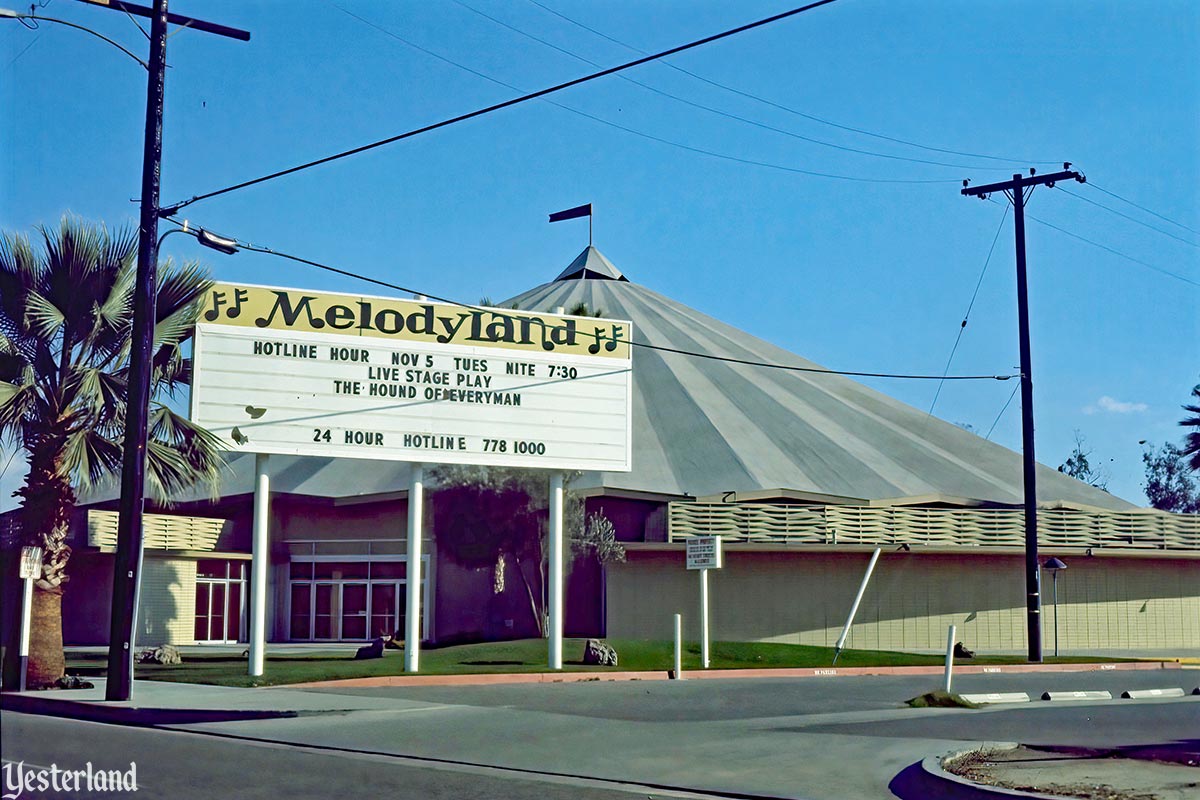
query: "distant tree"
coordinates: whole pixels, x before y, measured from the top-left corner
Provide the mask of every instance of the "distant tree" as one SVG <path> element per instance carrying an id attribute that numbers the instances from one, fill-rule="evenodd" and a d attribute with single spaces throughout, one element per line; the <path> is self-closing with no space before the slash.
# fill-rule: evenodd
<path id="1" fill-rule="evenodd" d="M 1190 416 L 1180 420 L 1179 425 L 1193 429 L 1185 435 L 1182 455 L 1188 459 L 1188 466 L 1193 471 L 1200 471 L 1200 383 L 1192 389 L 1191 395 L 1196 401 L 1192 404 L 1186 404 L 1182 406 L 1185 411 L 1189 412 Z"/>
<path id="2" fill-rule="evenodd" d="M 1085 438 L 1076 429 L 1074 448 L 1064 463 L 1058 466 L 1058 471 L 1101 490 L 1107 491 L 1108 476 L 1106 472 L 1092 467 L 1089 458 L 1093 453 L 1093 449 L 1086 446 Z"/>
<path id="3" fill-rule="evenodd" d="M 575 316 L 594 317 L 599 318 L 604 316 L 604 309 L 590 309 L 586 301 L 580 301 L 566 311 L 568 315 Z"/>
<path id="4" fill-rule="evenodd" d="M 1170 443 L 1164 443 L 1159 449 L 1149 448 L 1143 454 L 1146 478 L 1145 491 L 1150 504 L 1155 508 L 1167 511 L 1187 513 L 1200 513 L 1200 495 L 1180 448 Z"/>

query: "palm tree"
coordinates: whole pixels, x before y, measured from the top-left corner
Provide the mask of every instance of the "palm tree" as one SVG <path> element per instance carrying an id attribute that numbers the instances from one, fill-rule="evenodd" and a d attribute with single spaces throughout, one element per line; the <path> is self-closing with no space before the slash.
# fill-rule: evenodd
<path id="1" fill-rule="evenodd" d="M 1182 456 L 1188 459 L 1188 465 L 1192 471 L 1200 471 L 1200 383 L 1192 389 L 1191 395 L 1197 400 L 1194 404 L 1184 405 L 1183 409 L 1192 415 L 1178 422 L 1180 425 L 1193 429 L 1185 435 Z"/>
<path id="2" fill-rule="evenodd" d="M 23 447 L 29 462 L 28 476 L 15 494 L 23 499 L 18 515 L 24 541 L 44 548 L 43 573 L 34 591 L 28 681 L 31 686 L 51 684 L 64 674 L 61 603 L 71 549 L 66 542 L 77 489 L 88 490 L 121 470 L 126 409 L 137 232 L 128 228 L 110 236 L 106 229 L 65 216 L 57 230 L 40 227 L 37 247 L 22 235 L 0 232 L 0 440 Z M 177 268 L 167 261 L 161 270 L 156 304 L 146 468 L 148 497 L 165 503 L 172 493 L 203 480 L 215 488 L 221 461 L 215 437 L 181 417 L 163 402 L 189 382 L 191 365 L 181 346 L 191 335 L 201 299 L 212 284 L 197 263 Z"/>

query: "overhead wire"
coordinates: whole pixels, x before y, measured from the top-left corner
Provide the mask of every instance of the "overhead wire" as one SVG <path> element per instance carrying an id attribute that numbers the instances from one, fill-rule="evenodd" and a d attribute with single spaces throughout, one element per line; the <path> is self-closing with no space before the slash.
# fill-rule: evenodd
<path id="1" fill-rule="evenodd" d="M 721 356 L 631 340 L 630 346 L 643 348 L 695 358 L 759 367 L 806 373 L 861 377 L 920 380 L 990 380 L 1005 381 L 1019 376 L 1011 374 L 1005 375 L 961 375 L 949 376 L 845 370 L 836 370 L 818 367 L 809 367 Z M 442 302 L 475 311 L 496 311 L 481 306 L 456 300 L 417 290 L 343 269 L 261 245 L 236 239 L 238 249 L 275 256 L 374 285 Z M 537 312 L 518 309 L 502 309 L 503 313 L 518 317 L 523 312 L 528 314 Z M 198 236 L 198 228 L 191 226 L 179 230 L 193 236 Z M 172 216 L 167 219 L 179 225 L 183 224 Z"/>
<path id="2" fill-rule="evenodd" d="M 873 157 L 928 165 L 972 169 L 1002 169 L 999 167 L 980 167 L 976 165 L 916 158 L 862 149 L 814 138 L 713 107 L 666 91 L 625 75 L 617 75 L 622 80 L 679 103 L 748 125 L 814 144 L 842 151 Z M 477 15 L 524 37 L 584 63 L 598 67 L 599 63 L 559 46 L 475 8 L 462 0 L 451 0 L 456 4 Z"/>
<path id="3" fill-rule="evenodd" d="M 800 14 L 833 3 L 837 0 L 816 0 L 810 3 L 653 54 L 497 103 L 386 138 L 211 191 L 200 194 L 166 207 L 165 211 L 176 211 L 199 201 L 235 191 L 364 152 L 402 140 L 539 98 L 653 61 L 698 47 Z"/>
<path id="4" fill-rule="evenodd" d="M 1103 209 L 1111 213 L 1190 246 L 1200 248 L 1200 244 L 1188 240 L 1141 220 L 1083 196 L 1061 186 L 1055 186 L 1053 187 L 1081 201 Z"/>
<path id="5" fill-rule="evenodd" d="M 1044 226 L 1055 230 L 1068 236 L 1108 252 L 1119 257 L 1190 285 L 1200 287 L 1200 282 L 1129 255 L 1120 251 L 1072 232 L 1066 229 L 1030 214 L 1025 214 L 1027 218 Z M 992 198 L 988 198 L 989 202 L 1000 204 Z"/>
<path id="6" fill-rule="evenodd" d="M 1002 162 L 1013 164 L 1058 164 L 1062 160 L 1041 160 L 1017 159 L 937 147 L 874 132 L 864 129 L 839 123 L 807 113 L 749 92 L 724 84 L 678 66 L 664 59 L 658 63 L 707 84 L 731 93 L 824 125 L 870 137 L 927 151 Z M 640 49 L 586 25 L 536 0 L 528 0 L 534 5 L 563 20 L 633 52 L 646 53 Z"/>
<path id="7" fill-rule="evenodd" d="M 967 309 L 964 315 L 943 372 L 944 375 L 948 374 L 954 357 L 968 323 L 969 317 L 974 305 L 1000 235 L 1007 217 L 1008 207 L 1005 206 L 1003 213 L 979 276 Z M 943 387 L 944 381 L 940 381 L 928 411 L 928 416 L 932 416 L 935 407 Z"/>
<path id="8" fill-rule="evenodd" d="M 939 184 L 958 183 L 955 179 L 884 178 L 856 176 L 824 172 L 770 162 L 755 160 L 690 145 L 623 125 L 547 98 L 546 103 L 576 115 L 635 136 L 694 153 L 732 162 L 792 173 L 837 180 L 877 184 Z M 343 7 L 334 6 L 349 16 L 423 53 L 490 82 L 517 91 L 521 89 L 420 45 Z M 188 204 L 184 203 L 168 207 L 173 211 L 178 210 Z"/>
<path id="9" fill-rule="evenodd" d="M 1128 204 L 1164 221 L 1188 231 L 1200 235 L 1200 230 L 1187 226 L 1124 197 L 1102 187 L 1089 180 L 1086 185 L 1103 193 Z"/>
<path id="10" fill-rule="evenodd" d="M 984 438 L 989 441 L 992 434 L 997 425 L 1007 410 L 1021 385 L 1019 381 L 1014 387 L 1008 399 L 993 422 Z"/>

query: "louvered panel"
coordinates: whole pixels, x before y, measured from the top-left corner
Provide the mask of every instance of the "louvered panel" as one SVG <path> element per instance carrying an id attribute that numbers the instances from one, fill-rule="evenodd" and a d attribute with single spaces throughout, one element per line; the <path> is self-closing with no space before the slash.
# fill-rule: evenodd
<path id="1" fill-rule="evenodd" d="M 810 506 L 722 503 L 672 503 L 669 512 L 671 541 L 694 535 L 722 535 L 727 541 L 766 544 L 806 544 L 881 545 L 906 543 L 913 546 L 962 547 L 1024 547 L 1024 509 L 968 509 L 905 507 Z M 1050 547 L 1125 549 L 1200 550 L 1200 516 L 1142 511 L 1116 512 L 1040 508 L 1038 516 L 1039 544 Z"/>
<path id="2" fill-rule="evenodd" d="M 214 550 L 226 521 L 221 519 L 186 516 L 147 514 L 143 518 L 144 548 L 150 550 L 196 551 L 202 552 Z M 117 541 L 118 512 L 90 510 L 87 515 L 88 545 L 104 549 L 115 549 Z"/>

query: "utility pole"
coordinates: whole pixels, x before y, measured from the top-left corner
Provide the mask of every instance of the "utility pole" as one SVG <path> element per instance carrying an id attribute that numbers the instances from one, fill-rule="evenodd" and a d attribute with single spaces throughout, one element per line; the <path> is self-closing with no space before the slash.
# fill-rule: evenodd
<path id="1" fill-rule="evenodd" d="M 960 194 L 987 199 L 992 192 L 1003 191 L 1013 205 L 1014 215 L 1022 406 L 1022 438 L 1025 544 L 1025 568 L 1027 604 L 1028 661 L 1038 663 L 1043 662 L 1040 589 L 1040 570 L 1038 557 L 1036 467 L 1034 439 L 1033 391 L 1027 289 L 1024 206 L 1033 188 L 1039 185 L 1053 186 L 1058 181 L 1073 180 L 1085 183 L 1085 176 L 1070 170 L 1070 162 L 1064 163 L 1062 172 L 1039 176 L 1031 168 L 1029 176 L 1014 173 L 1012 180 L 971 188 L 966 180 Z"/>
<path id="2" fill-rule="evenodd" d="M 143 525 L 146 442 L 151 379 L 158 242 L 158 219 L 167 214 L 159 206 L 167 27 L 169 22 L 247 42 L 250 33 L 167 12 L 167 0 L 155 0 L 153 9 L 119 0 L 82 0 L 90 4 L 151 18 L 151 24 L 139 232 L 139 246 L 133 302 L 130 363 L 116 551 L 115 559 L 106 692 L 107 701 L 129 701 L 132 692 L 135 632 L 144 536 Z"/>

